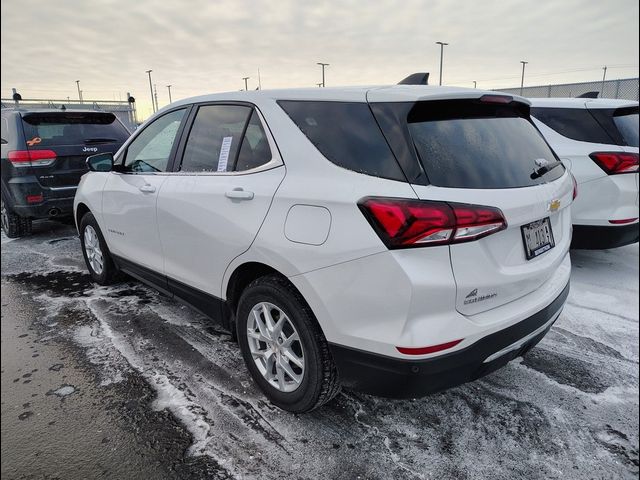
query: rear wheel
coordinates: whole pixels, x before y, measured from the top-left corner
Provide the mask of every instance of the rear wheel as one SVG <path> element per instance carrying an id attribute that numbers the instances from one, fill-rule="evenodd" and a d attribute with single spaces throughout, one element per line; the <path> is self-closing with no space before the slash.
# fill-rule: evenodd
<path id="1" fill-rule="evenodd" d="M 247 367 L 254 380 L 273 404 L 285 410 L 297 413 L 310 411 L 331 400 L 340 390 L 337 371 L 326 340 L 313 314 L 301 295 L 285 278 L 275 275 L 269 275 L 256 280 L 247 287 L 240 298 L 237 313 L 237 328 L 239 344 Z"/>
<path id="2" fill-rule="evenodd" d="M 120 280 L 121 275 L 114 263 L 100 229 L 92 213 L 87 213 L 82 218 L 80 222 L 80 237 L 84 259 L 90 274 L 94 281 L 102 285 L 109 285 Z"/>
<path id="3" fill-rule="evenodd" d="M 6 236 L 10 238 L 18 238 L 30 234 L 32 229 L 32 219 L 21 217 L 11 210 L 10 206 L 4 201 L 4 195 L 2 195 L 0 207 L 0 217 L 1 227 Z"/>

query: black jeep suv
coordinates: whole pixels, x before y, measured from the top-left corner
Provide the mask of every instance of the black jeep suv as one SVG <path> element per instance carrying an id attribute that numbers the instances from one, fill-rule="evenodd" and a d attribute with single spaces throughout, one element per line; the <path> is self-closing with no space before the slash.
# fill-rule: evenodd
<path id="1" fill-rule="evenodd" d="M 116 152 L 130 134 L 126 127 L 111 113 L 89 110 L 27 110 L 19 108 L 1 109 L 1 225 L 5 235 L 11 238 L 19 237 L 30 233 L 32 219 L 72 216 L 74 195 L 81 176 L 87 171 L 86 157 L 97 153 Z"/>

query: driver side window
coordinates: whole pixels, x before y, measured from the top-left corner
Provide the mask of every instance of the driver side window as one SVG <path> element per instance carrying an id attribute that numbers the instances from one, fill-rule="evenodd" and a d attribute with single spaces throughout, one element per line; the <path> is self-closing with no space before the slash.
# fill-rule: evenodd
<path id="1" fill-rule="evenodd" d="M 185 114 L 185 108 L 168 113 L 157 119 L 145 128 L 135 140 L 128 146 L 124 163 L 124 171 L 129 172 L 163 172 L 167 171 L 170 156 L 180 125 Z"/>

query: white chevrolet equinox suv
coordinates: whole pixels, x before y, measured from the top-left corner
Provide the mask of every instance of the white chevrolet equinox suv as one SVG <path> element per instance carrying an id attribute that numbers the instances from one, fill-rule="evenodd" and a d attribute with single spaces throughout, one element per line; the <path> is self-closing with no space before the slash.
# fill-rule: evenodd
<path id="1" fill-rule="evenodd" d="M 572 207 L 573 229 L 572 248 L 583 248 L 596 249 L 617 247 L 637 242 L 639 238 L 638 160 L 639 144 L 638 102 L 624 100 L 571 98 L 531 99 L 532 105 L 531 114 L 536 124 L 554 150 L 577 180 L 579 195 Z"/>
<path id="2" fill-rule="evenodd" d="M 576 189 L 570 176 L 531 121 L 526 99 L 472 89 L 404 85 L 385 87 L 238 92 L 197 97 L 176 102 L 155 114 L 114 155 L 102 154 L 88 158 L 90 172 L 83 176 L 75 200 L 75 214 L 85 260 L 95 282 L 108 284 L 124 272 L 220 321 L 236 334 L 244 360 L 253 379 L 275 405 L 293 412 L 306 412 L 330 400 L 342 386 L 381 396 L 412 398 L 479 378 L 529 350 L 546 334 L 562 310 L 569 291 L 571 224 L 570 206 Z"/>

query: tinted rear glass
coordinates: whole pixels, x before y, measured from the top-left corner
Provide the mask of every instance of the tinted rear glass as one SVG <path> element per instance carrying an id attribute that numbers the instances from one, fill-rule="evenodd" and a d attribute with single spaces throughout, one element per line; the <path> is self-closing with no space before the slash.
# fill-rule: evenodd
<path id="1" fill-rule="evenodd" d="M 22 117 L 25 136 L 28 145 L 36 147 L 63 145 L 79 145 L 103 143 L 122 143 L 128 138 L 129 133 L 116 118 L 112 113 L 96 113 L 92 112 L 84 113 L 71 112 L 67 113 L 58 112 L 26 114 Z"/>
<path id="2" fill-rule="evenodd" d="M 502 106 L 478 104 L 474 101 L 419 102 L 409 113 L 408 126 L 419 157 L 431 184 L 442 187 L 492 189 L 526 187 L 555 180 L 564 174 L 564 167 L 560 165 L 540 177 L 532 175 L 538 167 L 536 160 L 551 163 L 557 159 L 539 132 L 534 126 L 523 106 Z"/>
<path id="3" fill-rule="evenodd" d="M 637 107 L 630 109 L 620 109 L 614 113 L 613 119 L 616 126 L 621 135 L 628 146 L 639 147 L 639 119 L 638 108 Z"/>
<path id="4" fill-rule="evenodd" d="M 368 104 L 352 102 L 280 101 L 279 104 L 299 128 L 322 154 L 333 163 L 347 169 L 361 173 L 396 180 L 406 181 L 404 176 L 369 108 Z"/>
<path id="5" fill-rule="evenodd" d="M 584 108 L 579 109 L 563 108 L 531 108 L 531 115 L 561 135 L 574 140 L 595 143 L 611 144 L 614 143 L 614 139 L 596 119 L 588 109 Z"/>

